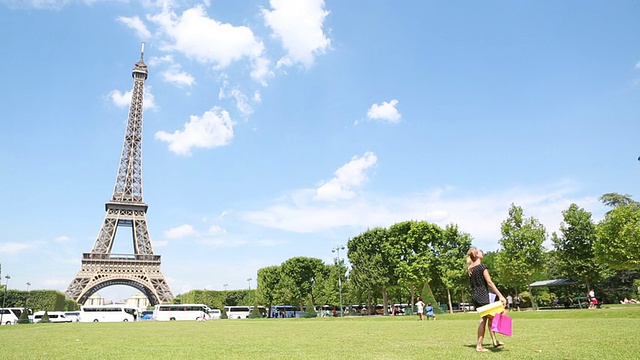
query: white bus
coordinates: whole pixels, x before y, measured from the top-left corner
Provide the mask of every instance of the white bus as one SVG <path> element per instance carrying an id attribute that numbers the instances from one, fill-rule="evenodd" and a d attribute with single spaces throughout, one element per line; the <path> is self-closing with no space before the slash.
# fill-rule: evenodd
<path id="1" fill-rule="evenodd" d="M 224 309 L 228 319 L 246 319 L 250 315 L 251 309 L 247 306 L 225 306 L 225 308 Z"/>
<path id="2" fill-rule="evenodd" d="M 137 307 L 126 305 L 116 304 L 114 305 L 84 306 L 82 306 L 80 311 L 79 322 L 120 322 L 137 321 L 139 318 L 139 312 Z"/>
<path id="3" fill-rule="evenodd" d="M 0 308 L 0 325 L 7 325 L 16 324 L 20 316 L 24 310 L 24 308 Z M 30 314 L 30 309 L 29 312 Z"/>
<path id="4" fill-rule="evenodd" d="M 50 323 L 69 323 L 75 321 L 71 318 L 66 316 L 65 312 L 59 311 L 51 311 L 47 313 Z M 33 323 L 37 323 L 41 322 L 44 315 L 46 311 L 39 311 L 34 314 L 33 319 Z"/>
<path id="5" fill-rule="evenodd" d="M 205 321 L 211 318 L 209 313 L 210 309 L 207 305 L 201 304 L 161 304 L 154 307 L 153 319 L 159 321 L 191 320 L 201 321 Z"/>

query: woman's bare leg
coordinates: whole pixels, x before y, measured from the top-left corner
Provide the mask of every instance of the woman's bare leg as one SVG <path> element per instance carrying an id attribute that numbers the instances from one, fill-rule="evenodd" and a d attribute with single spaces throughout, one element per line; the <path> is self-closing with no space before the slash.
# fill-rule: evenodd
<path id="1" fill-rule="evenodd" d="M 499 347 L 504 345 L 504 344 L 497 340 L 497 338 L 495 332 L 490 330 L 490 336 L 494 347 Z M 488 317 L 488 328 L 491 329 L 493 317 Z"/>
<path id="2" fill-rule="evenodd" d="M 478 327 L 477 336 L 477 340 L 476 351 L 486 351 L 486 350 L 483 346 L 483 341 L 485 333 L 485 329 L 487 322 L 487 317 L 482 317 L 479 323 Z"/>

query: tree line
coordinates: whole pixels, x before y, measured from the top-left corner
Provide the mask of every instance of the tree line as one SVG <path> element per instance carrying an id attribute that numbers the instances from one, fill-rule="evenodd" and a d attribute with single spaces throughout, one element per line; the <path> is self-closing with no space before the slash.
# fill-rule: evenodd
<path id="1" fill-rule="evenodd" d="M 291 258 L 280 265 L 258 269 L 258 284 L 255 301 L 267 306 L 274 304 L 293 304 L 302 307 L 310 299 L 316 305 L 330 304 L 337 306 L 340 289 L 344 297 L 344 304 L 383 304 L 385 313 L 389 304 L 395 302 L 413 304 L 417 296 L 432 292 L 437 300 L 452 311 L 454 299 L 462 302 L 471 297 L 466 292 L 470 286 L 465 266 L 466 253 L 472 245 L 473 237 L 452 223 L 443 227 L 423 221 L 404 221 L 385 228 L 380 227 L 367 230 L 347 241 L 347 252 L 350 268 L 336 258 L 332 264 L 326 264 L 320 259 L 304 257 Z M 534 300 L 540 305 L 549 305 L 553 297 L 583 295 L 594 286 L 605 300 L 611 301 L 636 295 L 640 276 L 640 204 L 628 195 L 608 193 L 598 199 L 612 208 L 598 224 L 594 221 L 591 213 L 575 204 L 562 211 L 563 219 L 558 229 L 550 234 L 537 218 L 525 216 L 523 208 L 511 203 L 507 217 L 502 223 L 498 250 L 485 254 L 485 262 L 490 268 L 495 283 L 507 294 L 519 295 L 532 304 Z M 559 278 L 576 279 L 577 285 L 560 288 L 540 290 L 535 300 L 527 287 L 534 281 Z M 549 239 L 552 249 L 546 249 L 543 244 Z"/>

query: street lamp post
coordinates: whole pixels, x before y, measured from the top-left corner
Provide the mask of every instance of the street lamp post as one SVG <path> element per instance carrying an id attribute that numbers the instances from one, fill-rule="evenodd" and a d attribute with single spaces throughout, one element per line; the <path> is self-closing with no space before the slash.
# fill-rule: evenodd
<path id="1" fill-rule="evenodd" d="M 3 310 L 0 313 L 0 324 L 4 323 L 3 322 L 3 316 L 6 298 L 7 296 L 8 282 L 10 278 L 9 274 L 5 276 L 6 281 L 5 285 L 4 294 L 2 305 Z"/>
<path id="2" fill-rule="evenodd" d="M 25 307 L 29 308 L 28 307 L 29 294 L 29 288 L 31 284 L 32 283 L 28 282 L 26 283 L 27 287 L 27 297 L 25 303 Z M 27 311 L 26 308 L 25 311 Z"/>
<path id="3" fill-rule="evenodd" d="M 342 294 L 341 273 L 340 251 L 345 249 L 345 245 L 339 245 L 332 249 L 332 253 L 333 252 L 337 253 L 338 274 L 339 286 L 339 292 L 340 312 L 340 316 L 343 317 L 343 307 Z"/>
<path id="4" fill-rule="evenodd" d="M 226 293 L 228 285 L 229 284 L 224 283 L 226 284 L 223 284 L 224 290 L 225 288 L 225 293 Z"/>
<path id="5" fill-rule="evenodd" d="M 251 286 L 250 285 L 251 285 L 251 281 L 253 280 L 252 278 L 248 278 L 247 280 L 249 285 L 248 285 L 249 289 L 249 291 L 251 290 Z"/>

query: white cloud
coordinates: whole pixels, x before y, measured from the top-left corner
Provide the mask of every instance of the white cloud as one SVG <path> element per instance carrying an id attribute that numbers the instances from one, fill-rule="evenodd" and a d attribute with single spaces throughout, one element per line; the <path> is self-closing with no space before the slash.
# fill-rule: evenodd
<path id="1" fill-rule="evenodd" d="M 107 98 L 109 98 L 115 106 L 122 108 L 129 107 L 131 103 L 132 90 L 127 91 L 123 93 L 118 90 L 113 90 L 107 94 Z M 151 91 L 151 87 L 146 85 L 143 97 L 143 108 L 146 110 L 157 110 L 157 107 L 155 103 L 155 99 Z"/>
<path id="2" fill-rule="evenodd" d="M 325 8 L 324 0 L 270 0 L 272 11 L 263 8 L 262 12 L 266 23 L 273 31 L 273 36 L 281 40 L 282 45 L 286 52 L 286 56 L 278 61 L 278 65 L 284 66 L 299 63 L 308 68 L 313 64 L 315 55 L 324 53 L 331 43 L 330 39 L 326 37 L 323 28 L 324 19 L 330 13 Z"/>
<path id="3" fill-rule="evenodd" d="M 494 250 L 499 247 L 498 242 L 501 236 L 501 223 L 508 217 L 508 210 L 512 203 L 523 208 L 525 216 L 537 218 L 546 228 L 548 235 L 557 230 L 562 219 L 562 211 L 574 203 L 592 213 L 594 221 L 599 221 L 607 210 L 596 198 L 571 196 L 576 189 L 576 185 L 568 182 L 562 182 L 538 187 L 515 187 L 489 193 L 479 194 L 475 193 L 467 194 L 458 189 L 449 187 L 413 194 L 404 194 L 393 196 L 360 192 L 356 198 L 345 201 L 327 203 L 313 202 L 313 189 L 299 190 L 275 201 L 275 203 L 261 210 L 241 212 L 239 216 L 246 221 L 261 226 L 296 233 L 314 233 L 331 230 L 345 229 L 354 235 L 375 227 L 388 227 L 398 222 L 409 220 L 427 221 L 442 226 L 452 223 L 457 224 L 461 230 L 470 234 L 475 239 L 474 244 L 488 250 Z"/>
<path id="4" fill-rule="evenodd" d="M 224 235 L 227 233 L 226 229 L 216 225 L 212 225 L 208 230 L 208 234 L 211 235 Z"/>
<path id="5" fill-rule="evenodd" d="M 165 9 L 162 13 L 148 17 L 151 21 L 159 25 L 162 32 L 171 39 L 172 43 L 161 48 L 167 51 L 177 51 L 188 57 L 205 64 L 215 64 L 218 69 L 227 67 L 231 62 L 246 58 L 259 58 L 264 50 L 264 45 L 256 39 L 250 28 L 243 26 L 235 26 L 226 23 L 222 23 L 208 17 L 202 6 L 197 6 L 183 12 L 181 16 L 177 16 L 176 14 Z"/>
<path id="6" fill-rule="evenodd" d="M 62 235 L 64 236 L 59 236 L 54 239 L 55 242 L 61 243 L 65 243 L 71 241 L 71 239 L 67 236 L 66 236 Z"/>
<path id="7" fill-rule="evenodd" d="M 371 152 L 366 152 L 363 157 L 354 156 L 351 161 L 338 169 L 335 173 L 335 177 L 319 186 L 316 190 L 315 200 L 326 201 L 332 201 L 350 199 L 354 197 L 355 193 L 352 188 L 360 185 L 367 180 L 366 170 L 370 168 L 376 164 L 377 158 L 375 154 Z"/>
<path id="8" fill-rule="evenodd" d="M 164 236 L 170 239 L 180 239 L 188 237 L 197 236 L 198 234 L 191 225 L 186 224 L 167 230 L 163 232 Z"/>
<path id="9" fill-rule="evenodd" d="M 160 73 L 165 81 L 173 84 L 179 87 L 187 86 L 191 87 L 195 82 L 195 78 L 190 74 L 182 70 L 180 65 L 174 64 L 164 71 Z"/>
<path id="10" fill-rule="evenodd" d="M 142 21 L 138 16 L 130 17 L 126 17 L 122 16 L 117 18 L 117 20 L 124 24 L 135 31 L 138 37 L 142 40 L 146 40 L 151 37 L 151 33 Z"/>
<path id="11" fill-rule="evenodd" d="M 401 119 L 401 115 L 396 108 L 398 101 L 394 99 L 389 102 L 384 102 L 380 105 L 376 104 L 373 104 L 368 111 L 367 116 L 369 119 L 376 120 L 381 120 L 386 122 L 397 123 Z"/>
<path id="12" fill-rule="evenodd" d="M 270 68 L 271 61 L 263 57 L 260 57 L 253 60 L 253 69 L 250 74 L 251 78 L 262 85 L 267 86 L 266 80 L 274 77 L 274 73 Z"/>
<path id="13" fill-rule="evenodd" d="M 185 124 L 183 131 L 177 130 L 172 133 L 168 133 L 164 131 L 159 131 L 154 135 L 159 140 L 169 142 L 169 150 L 179 155 L 190 156 L 192 147 L 211 148 L 224 146 L 230 143 L 234 136 L 233 127 L 235 123 L 230 117 L 228 112 L 217 107 L 214 108 L 206 112 L 200 117 L 192 115 L 189 122 Z"/>
<path id="14" fill-rule="evenodd" d="M 7 242 L 3 243 L 0 243 L 0 253 L 5 254 L 17 254 L 22 252 L 36 247 L 35 244 L 24 243 L 14 242 Z"/>
<path id="15" fill-rule="evenodd" d="M 635 66 L 636 69 L 640 69 L 640 61 L 636 63 Z"/>
<path id="16" fill-rule="evenodd" d="M 172 55 L 163 55 L 165 56 L 157 57 L 150 57 L 147 63 L 150 66 L 155 66 L 166 63 L 173 64 L 174 60 Z"/>
<path id="17" fill-rule="evenodd" d="M 234 99 L 236 104 L 236 107 L 241 114 L 246 117 L 253 113 L 253 109 L 249 103 L 249 99 L 240 89 L 236 88 L 232 89 L 228 92 L 222 87 L 219 92 L 219 99 L 224 99 L 230 97 Z M 226 87 L 226 81 L 225 84 Z"/>

